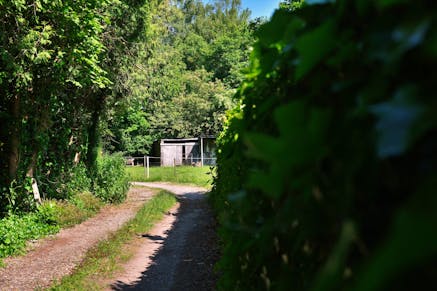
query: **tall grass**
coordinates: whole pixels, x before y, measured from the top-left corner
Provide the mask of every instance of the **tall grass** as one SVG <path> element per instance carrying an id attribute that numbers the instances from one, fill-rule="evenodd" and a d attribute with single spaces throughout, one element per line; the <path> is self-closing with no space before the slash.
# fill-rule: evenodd
<path id="1" fill-rule="evenodd" d="M 144 167 L 126 167 L 126 170 L 130 177 L 130 181 L 143 182 L 152 182 L 159 181 L 179 183 L 187 184 L 191 184 L 204 187 L 211 187 L 212 178 L 211 169 L 206 166 L 202 167 L 182 166 L 176 167 L 151 167 L 149 171 L 149 178 L 146 177 L 146 171 Z"/>

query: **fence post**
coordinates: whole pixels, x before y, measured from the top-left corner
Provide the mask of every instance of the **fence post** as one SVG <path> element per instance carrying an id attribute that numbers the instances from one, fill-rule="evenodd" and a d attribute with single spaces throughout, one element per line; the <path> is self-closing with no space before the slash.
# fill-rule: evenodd
<path id="1" fill-rule="evenodd" d="M 151 177 L 150 176 L 150 163 L 149 158 L 151 157 L 147 156 L 146 160 L 147 168 L 147 178 Z"/>
<path id="2" fill-rule="evenodd" d="M 201 137 L 200 139 L 201 143 L 200 148 L 201 146 L 201 165 L 203 168 L 204 163 L 204 159 L 203 146 L 203 138 Z"/>

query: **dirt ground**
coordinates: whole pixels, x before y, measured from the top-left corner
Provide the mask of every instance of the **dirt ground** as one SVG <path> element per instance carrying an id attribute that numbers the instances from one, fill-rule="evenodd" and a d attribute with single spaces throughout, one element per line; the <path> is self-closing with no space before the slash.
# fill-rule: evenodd
<path id="1" fill-rule="evenodd" d="M 134 248 L 136 254 L 133 259 L 123 266 L 124 271 L 118 274 L 115 279 L 107 283 L 107 290 L 213 290 L 216 282 L 216 276 L 213 270 L 213 266 L 218 258 L 218 250 L 216 232 L 216 224 L 205 198 L 205 189 L 201 188 L 163 183 L 134 183 L 137 185 L 165 189 L 174 193 L 178 196 L 179 203 L 169 211 L 163 220 L 156 224 L 153 229 L 136 240 Z M 134 187 L 129 191 L 127 202 L 117 206 L 107 206 L 99 214 L 79 225 L 63 230 L 58 234 L 34 243 L 31 250 L 26 255 L 5 259 L 6 267 L 0 269 L 0 290 L 31 290 L 49 287 L 54 281 L 70 273 L 82 260 L 86 252 L 99 241 L 106 238 L 111 233 L 120 228 L 124 223 L 133 218 L 140 207 L 153 196 L 154 191 L 141 187 Z"/>

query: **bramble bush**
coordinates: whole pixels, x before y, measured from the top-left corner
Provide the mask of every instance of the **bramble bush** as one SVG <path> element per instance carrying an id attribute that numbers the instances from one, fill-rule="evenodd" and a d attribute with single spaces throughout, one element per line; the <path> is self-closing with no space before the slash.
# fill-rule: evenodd
<path id="1" fill-rule="evenodd" d="M 425 290 L 436 284 L 437 233 L 435 229 L 437 222 L 437 171 L 436 166 L 437 122 L 434 72 L 437 64 L 437 3 L 428 1 L 372 0 L 309 1 L 295 12 L 280 10 L 258 32 L 259 39 L 253 50 L 250 69 L 236 96 L 240 103 L 228 116 L 227 125 L 218 142 L 218 169 L 211 197 L 221 225 L 220 234 L 223 241 L 223 256 L 218 265 L 221 274 L 219 290 Z"/>

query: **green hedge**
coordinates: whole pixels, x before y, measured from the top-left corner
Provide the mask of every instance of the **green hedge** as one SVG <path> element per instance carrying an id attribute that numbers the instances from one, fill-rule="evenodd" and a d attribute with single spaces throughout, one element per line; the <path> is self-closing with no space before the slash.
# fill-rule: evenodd
<path id="1" fill-rule="evenodd" d="M 437 168 L 437 99 L 435 95 L 435 72 L 437 56 L 437 3 L 431 1 L 365 0 L 308 1 L 298 12 L 277 11 L 269 22 L 258 31 L 259 40 L 254 48 L 250 70 L 237 95 L 240 105 L 228 114 L 227 127 L 219 139 L 218 170 L 211 198 L 219 217 L 223 242 L 223 256 L 218 265 L 222 275 L 219 284 L 220 290 L 426 290 L 426 286 L 436 285 L 437 231 Z"/>

